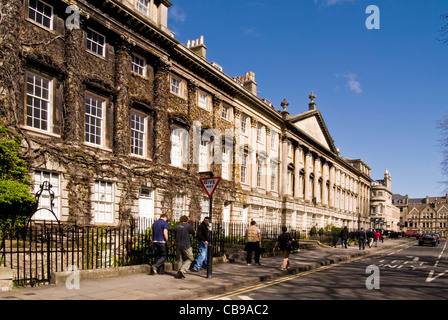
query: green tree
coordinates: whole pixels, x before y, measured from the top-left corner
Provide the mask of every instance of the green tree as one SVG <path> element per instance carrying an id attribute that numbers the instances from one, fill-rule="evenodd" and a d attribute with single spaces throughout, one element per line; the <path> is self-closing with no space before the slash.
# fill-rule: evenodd
<path id="1" fill-rule="evenodd" d="M 26 161 L 20 157 L 21 143 L 21 137 L 17 134 L 11 134 L 9 130 L 0 123 L 0 228 L 4 230 L 4 228 L 10 227 L 18 223 L 23 223 L 32 213 L 36 207 L 36 202 L 33 196 L 30 192 L 30 180 L 27 174 L 28 173 Z"/>

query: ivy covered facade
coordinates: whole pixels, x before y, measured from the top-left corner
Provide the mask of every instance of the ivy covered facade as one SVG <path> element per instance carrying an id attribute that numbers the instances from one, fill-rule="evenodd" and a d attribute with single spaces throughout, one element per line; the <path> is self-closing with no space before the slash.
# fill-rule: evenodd
<path id="1" fill-rule="evenodd" d="M 213 218 L 220 221 L 285 223 L 302 230 L 331 225 L 354 228 L 369 226 L 370 169 L 363 161 L 344 158 L 339 153 L 311 94 L 308 109 L 297 115 L 288 114 L 288 101 L 281 102 L 279 111 L 267 100 L 257 96 L 255 73 L 249 72 L 243 77 L 228 77 L 217 64 L 208 62 L 205 55 L 206 49 L 202 37 L 185 45 L 176 40 L 167 26 L 167 12 L 172 4 L 166 0 L 45 0 L 1 1 L 3 18 L 0 24 L 0 99 L 1 115 L 8 127 L 23 135 L 23 155 L 29 164 L 35 192 L 42 181 L 50 181 L 55 195 L 54 210 L 60 221 L 75 221 L 80 224 L 116 225 L 129 222 L 134 217 L 154 219 L 165 212 L 173 221 L 185 214 L 195 221 L 208 214 L 208 199 L 199 182 L 200 178 L 213 174 L 222 178 L 213 198 Z M 53 219 L 43 214 L 38 219 Z M 48 205 L 43 197 L 41 206 Z"/>

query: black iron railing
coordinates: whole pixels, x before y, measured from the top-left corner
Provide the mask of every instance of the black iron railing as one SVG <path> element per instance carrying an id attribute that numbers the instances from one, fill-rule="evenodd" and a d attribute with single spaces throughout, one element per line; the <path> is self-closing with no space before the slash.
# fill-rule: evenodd
<path id="1" fill-rule="evenodd" d="M 52 272 L 71 270 L 75 267 L 79 270 L 84 270 L 154 263 L 156 258 L 152 245 L 152 222 L 139 218 L 124 226 L 115 227 L 81 226 L 71 223 L 31 220 L 24 229 L 10 230 L 3 230 L 0 246 L 0 266 L 10 267 L 13 271 L 15 284 L 19 286 L 45 284 L 49 283 Z M 248 224 L 240 223 L 220 223 L 213 223 L 212 237 L 213 253 L 215 257 L 224 255 L 225 243 L 238 244 L 245 244 L 245 234 Z M 259 224 L 263 239 L 275 240 L 281 232 L 281 225 L 275 224 Z M 171 233 L 177 223 L 171 222 L 170 227 L 168 256 L 167 261 L 173 263 L 176 259 L 175 248 Z M 192 240 L 193 254 L 197 257 L 198 250 L 197 239 Z M 197 230 L 199 222 L 192 222 L 193 228 Z"/>

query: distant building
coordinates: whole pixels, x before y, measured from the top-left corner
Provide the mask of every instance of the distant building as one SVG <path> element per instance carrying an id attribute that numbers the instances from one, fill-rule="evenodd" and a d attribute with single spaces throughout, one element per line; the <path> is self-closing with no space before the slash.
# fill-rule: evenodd
<path id="1" fill-rule="evenodd" d="M 411 198 L 397 194 L 393 194 L 393 203 L 400 208 L 402 223 L 402 231 L 415 230 L 421 233 L 426 232 L 439 232 L 442 237 L 447 237 L 448 225 L 448 193 L 444 196 L 438 197 Z"/>
<path id="2" fill-rule="evenodd" d="M 371 186 L 370 214 L 371 226 L 374 228 L 378 228 L 396 231 L 400 231 L 400 209 L 393 204 L 392 195 L 391 176 L 388 170 L 385 170 L 384 179 L 372 181 Z"/>

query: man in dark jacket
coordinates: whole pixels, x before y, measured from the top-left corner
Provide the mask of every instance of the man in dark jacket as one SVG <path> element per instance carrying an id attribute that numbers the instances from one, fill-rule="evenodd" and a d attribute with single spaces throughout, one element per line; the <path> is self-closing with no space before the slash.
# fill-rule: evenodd
<path id="1" fill-rule="evenodd" d="M 342 248 L 347 248 L 347 246 L 349 239 L 349 232 L 347 226 L 343 226 L 345 227 L 341 230 L 340 238 L 341 237 L 342 244 Z"/>
<path id="2" fill-rule="evenodd" d="M 185 278 L 185 275 L 189 269 L 193 260 L 193 254 L 191 244 L 191 236 L 194 237 L 195 233 L 192 226 L 188 222 L 188 217 L 183 215 L 180 219 L 181 223 L 174 228 L 173 234 L 173 238 L 175 242 L 176 246 L 176 253 L 178 264 L 177 272 L 176 278 Z"/>
<path id="3" fill-rule="evenodd" d="M 196 271 L 200 271 L 202 266 L 205 270 L 207 267 L 207 248 L 210 240 L 209 237 L 209 217 L 205 217 L 202 223 L 199 225 L 198 230 L 198 245 L 199 249 L 198 258 L 193 270 Z"/>
<path id="4" fill-rule="evenodd" d="M 358 234 L 359 238 L 359 248 L 361 251 L 361 247 L 364 251 L 365 249 L 366 233 L 363 228 L 361 228 Z"/>

